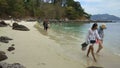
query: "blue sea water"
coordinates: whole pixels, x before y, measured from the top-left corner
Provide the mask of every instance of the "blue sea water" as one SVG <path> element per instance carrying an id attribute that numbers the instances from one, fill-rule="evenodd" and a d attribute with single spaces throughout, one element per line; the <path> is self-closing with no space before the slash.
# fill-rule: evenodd
<path id="1" fill-rule="evenodd" d="M 116 22 L 118 23 L 107 23 L 106 26 L 107 24 L 107 29 L 105 31 L 105 36 L 104 43 L 106 47 L 110 49 L 113 53 L 120 56 L 120 22 Z"/>
<path id="2" fill-rule="evenodd" d="M 51 23 L 50 26 L 50 30 L 52 30 L 52 33 L 48 33 L 51 39 L 57 40 L 55 41 L 60 44 L 61 44 L 62 47 L 63 45 L 63 49 L 64 47 L 66 51 L 67 49 L 68 47 L 68 51 L 72 51 L 71 50 L 69 47 L 73 48 L 76 47 L 76 48 L 79 47 L 80 49 L 81 42 L 82 44 L 85 40 L 88 30 L 92 25 L 94 23 Z M 106 23 L 107 29 L 103 32 L 105 33 L 104 40 L 104 47 L 110 50 L 113 54 L 120 55 L 120 30 L 119 32 L 120 28 L 120 22 L 116 22 L 118 23 Z M 103 23 L 98 23 L 98 25 L 100 25 Z"/>
<path id="3" fill-rule="evenodd" d="M 52 23 L 51 25 L 51 29 L 54 30 L 55 34 L 55 36 L 54 34 L 55 38 L 59 40 L 59 43 L 63 44 L 74 45 L 79 45 L 86 40 L 85 39 L 85 38 L 87 34 L 87 30 L 91 27 L 93 23 Z M 112 51 L 113 53 L 120 54 L 120 22 L 116 22 L 118 23 L 106 23 L 107 29 L 103 32 L 105 33 L 104 40 L 104 47 L 105 47 Z M 98 25 L 102 24 L 103 23 L 98 23 Z"/>

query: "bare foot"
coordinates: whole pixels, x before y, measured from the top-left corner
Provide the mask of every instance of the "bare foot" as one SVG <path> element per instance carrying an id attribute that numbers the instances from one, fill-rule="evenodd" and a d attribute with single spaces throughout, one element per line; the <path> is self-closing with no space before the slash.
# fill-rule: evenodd
<path id="1" fill-rule="evenodd" d="M 100 56 L 100 54 L 96 53 L 97 56 Z"/>
<path id="2" fill-rule="evenodd" d="M 86 56 L 89 57 L 89 55 Z"/>
<path id="3" fill-rule="evenodd" d="M 94 61 L 97 62 L 96 58 L 94 58 Z"/>

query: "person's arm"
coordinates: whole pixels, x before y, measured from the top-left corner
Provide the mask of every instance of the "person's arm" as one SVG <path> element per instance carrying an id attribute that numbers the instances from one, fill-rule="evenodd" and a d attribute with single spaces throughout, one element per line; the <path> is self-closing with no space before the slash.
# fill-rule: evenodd
<path id="1" fill-rule="evenodd" d="M 104 29 L 102 35 L 103 37 L 104 39 Z"/>
<path id="2" fill-rule="evenodd" d="M 101 39 L 98 33 L 98 30 L 96 30 L 96 36 L 98 40 L 102 40 Z"/>

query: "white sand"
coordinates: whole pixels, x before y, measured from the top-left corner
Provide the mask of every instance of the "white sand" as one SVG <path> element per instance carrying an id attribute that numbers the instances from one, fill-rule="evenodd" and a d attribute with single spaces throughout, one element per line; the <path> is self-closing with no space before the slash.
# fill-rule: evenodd
<path id="1" fill-rule="evenodd" d="M 102 51 L 102 55 L 98 56 L 97 57 L 98 61 L 96 64 L 91 57 L 89 58 L 88 58 L 85 56 L 86 52 L 80 52 L 83 56 L 82 60 L 81 58 L 78 60 L 72 59 L 72 58 L 67 56 L 63 54 L 64 51 L 62 49 L 60 45 L 53 40 L 49 39 L 50 38 L 46 36 L 41 34 L 40 33 L 34 26 L 37 23 L 35 22 L 27 22 L 23 21 L 19 23 L 22 24 L 26 26 L 31 30 L 29 31 L 22 31 L 12 30 L 12 28 L 10 27 L 4 27 L 0 28 L 0 36 L 7 36 L 14 39 L 13 40 L 12 42 L 11 40 L 9 44 L 1 43 L 0 44 L 0 50 L 1 50 L 5 51 L 8 56 L 8 59 L 2 62 L 14 63 L 17 62 L 22 64 L 27 68 L 86 68 L 88 66 L 101 66 L 105 68 L 118 68 L 120 67 L 119 62 L 120 64 L 120 57 L 115 56 L 108 53 L 103 53 Z M 6 50 L 11 44 L 15 44 L 15 50 L 13 52 L 9 52 Z M 9 21 L 5 21 L 8 23 L 13 24 Z M 12 54 L 13 53 L 15 54 Z"/>
<path id="2" fill-rule="evenodd" d="M 79 62 L 72 60 L 61 54 L 59 54 L 62 49 L 60 49 L 59 44 L 55 43 L 54 41 L 49 39 L 48 37 L 44 36 L 37 31 L 38 30 L 33 27 L 35 23 L 36 22 L 25 22 L 20 24 L 23 24 L 29 28 L 30 28 L 30 31 L 21 31 L 13 30 L 9 27 L 5 27 L 1 28 L 1 32 L 4 32 L 1 35 L 7 36 L 12 38 L 15 39 L 8 44 L 1 43 L 1 47 L 0 49 L 6 52 L 9 58 L 6 61 L 6 62 L 13 63 L 17 62 L 22 64 L 28 68 L 62 68 L 60 67 L 65 68 L 77 68 L 82 67 Z M 15 44 L 15 48 L 16 48 L 13 55 L 12 52 L 9 52 L 6 50 L 11 44 Z M 11 21 L 7 21 L 8 23 Z"/>

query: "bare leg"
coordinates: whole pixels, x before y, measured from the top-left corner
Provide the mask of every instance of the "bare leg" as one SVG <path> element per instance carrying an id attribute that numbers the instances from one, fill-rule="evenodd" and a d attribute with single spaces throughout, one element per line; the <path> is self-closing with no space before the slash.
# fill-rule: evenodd
<path id="1" fill-rule="evenodd" d="M 102 45 L 103 41 L 101 41 L 100 40 L 98 49 L 96 53 L 99 53 L 100 51 L 103 47 Z"/>
<path id="2" fill-rule="evenodd" d="M 90 45 L 88 50 L 87 53 L 87 57 L 89 57 L 90 49 L 91 51 L 91 45 Z"/>
<path id="3" fill-rule="evenodd" d="M 95 62 L 97 61 L 94 54 L 94 49 L 92 45 L 91 48 L 91 53 Z"/>
<path id="4" fill-rule="evenodd" d="M 44 25 L 44 30 L 46 30 L 45 26 Z"/>

